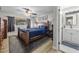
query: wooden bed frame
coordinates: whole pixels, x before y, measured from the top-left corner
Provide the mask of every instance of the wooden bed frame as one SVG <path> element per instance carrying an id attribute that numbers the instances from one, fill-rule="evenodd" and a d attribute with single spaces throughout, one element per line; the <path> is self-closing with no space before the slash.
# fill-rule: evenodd
<path id="1" fill-rule="evenodd" d="M 30 42 L 34 42 L 33 41 L 43 37 L 47 35 L 46 34 L 42 35 L 34 36 L 36 37 L 29 38 L 29 32 L 28 31 L 24 32 L 20 30 L 19 29 L 18 27 L 18 38 L 24 41 L 26 45 L 29 45 Z M 49 22 L 48 21 L 47 22 L 43 22 L 45 25 L 47 30 L 49 27 Z"/>
<path id="2" fill-rule="evenodd" d="M 29 43 L 29 32 L 25 32 L 18 30 L 18 38 L 23 40 L 27 46 Z"/>
<path id="3" fill-rule="evenodd" d="M 30 38 L 29 37 L 29 32 L 25 31 L 27 32 L 22 31 L 18 29 L 18 38 L 23 40 L 25 44 L 25 45 L 29 45 L 29 43 L 34 41 L 45 36 L 46 36 L 46 34 L 44 35 L 40 35 Z"/>

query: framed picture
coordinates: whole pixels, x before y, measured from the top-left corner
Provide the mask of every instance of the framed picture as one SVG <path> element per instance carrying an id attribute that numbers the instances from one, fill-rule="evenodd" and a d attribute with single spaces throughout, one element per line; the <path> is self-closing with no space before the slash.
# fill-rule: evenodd
<path id="1" fill-rule="evenodd" d="M 48 19 L 48 15 L 43 16 L 39 17 L 39 20 L 47 20 Z"/>
<path id="2" fill-rule="evenodd" d="M 16 25 L 25 25 L 26 21 L 27 20 L 18 19 L 20 20 L 16 20 Z"/>

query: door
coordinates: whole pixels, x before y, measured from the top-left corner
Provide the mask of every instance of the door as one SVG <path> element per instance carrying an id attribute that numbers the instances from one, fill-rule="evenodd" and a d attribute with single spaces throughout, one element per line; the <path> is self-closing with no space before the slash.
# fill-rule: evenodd
<path id="1" fill-rule="evenodd" d="M 60 46 L 60 50 L 66 52 L 70 52 L 68 53 L 73 52 L 79 52 L 79 50 L 77 50 L 74 48 L 73 47 L 73 43 L 79 43 L 79 38 L 78 40 L 79 36 L 79 32 L 75 32 L 77 31 L 75 30 L 74 29 L 76 25 L 76 14 L 71 14 L 73 15 L 64 15 L 64 19 L 61 20 L 63 20 L 62 23 L 62 37 Z"/>
<path id="2" fill-rule="evenodd" d="M 14 23 L 15 19 L 14 21 L 14 17 L 12 17 L 8 16 L 8 32 L 11 32 L 15 30 Z"/>

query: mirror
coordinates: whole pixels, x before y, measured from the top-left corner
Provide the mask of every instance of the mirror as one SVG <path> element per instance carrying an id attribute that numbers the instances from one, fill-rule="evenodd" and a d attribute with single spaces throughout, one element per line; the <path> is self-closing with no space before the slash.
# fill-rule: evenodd
<path id="1" fill-rule="evenodd" d="M 65 17 L 66 21 L 66 25 L 70 26 L 77 25 L 76 14 L 71 14 L 73 15 L 66 15 L 66 19 Z"/>
<path id="2" fill-rule="evenodd" d="M 71 17 L 66 17 L 66 25 L 73 25 L 73 18 Z"/>

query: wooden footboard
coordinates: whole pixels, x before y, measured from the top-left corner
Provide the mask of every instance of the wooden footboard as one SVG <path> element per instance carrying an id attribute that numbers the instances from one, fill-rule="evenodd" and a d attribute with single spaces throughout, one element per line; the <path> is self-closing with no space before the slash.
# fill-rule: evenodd
<path id="1" fill-rule="evenodd" d="M 29 36 L 29 32 L 27 31 L 23 31 L 19 29 L 18 30 L 18 37 L 25 42 L 26 45 L 30 44 L 29 43 L 34 41 L 40 38 L 46 36 L 44 34 L 42 35 L 38 35 L 31 38 Z"/>
<path id="2" fill-rule="evenodd" d="M 29 32 L 24 32 L 20 30 L 18 30 L 18 37 L 23 40 L 26 45 L 30 44 L 29 43 Z"/>

